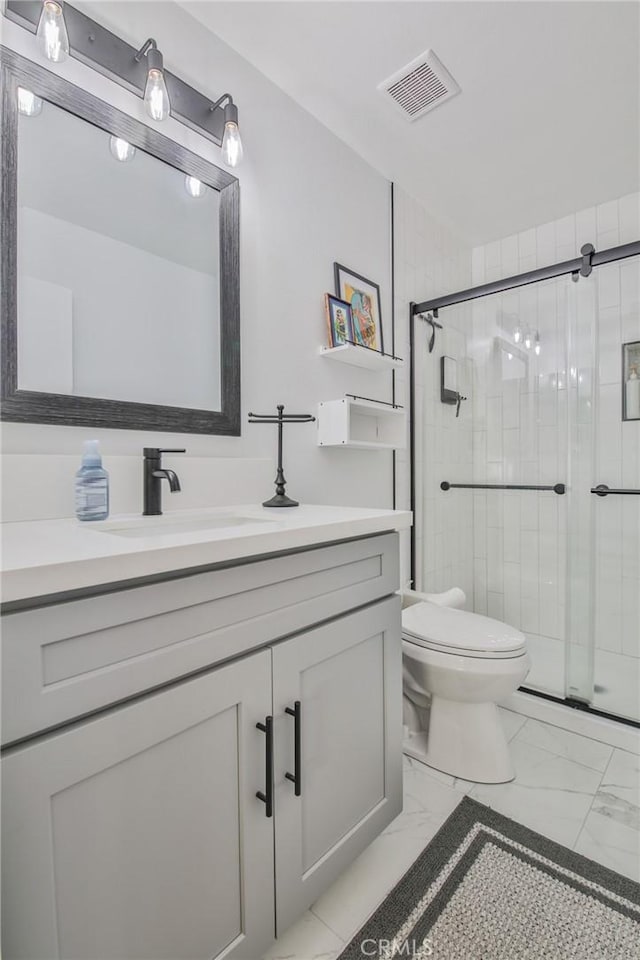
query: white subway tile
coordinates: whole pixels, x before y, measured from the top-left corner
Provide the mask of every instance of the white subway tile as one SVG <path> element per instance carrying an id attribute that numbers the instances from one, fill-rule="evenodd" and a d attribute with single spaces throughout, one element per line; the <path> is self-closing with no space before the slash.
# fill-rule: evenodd
<path id="1" fill-rule="evenodd" d="M 597 229 L 596 248 L 601 249 L 605 248 L 605 244 L 609 245 L 609 238 L 613 238 L 613 244 L 617 244 L 619 235 L 618 205 L 617 201 L 610 201 L 606 203 L 598 205 L 596 209 L 596 225 Z"/>
<path id="2" fill-rule="evenodd" d="M 622 244 L 632 242 L 640 239 L 640 193 L 633 193 L 618 199 L 619 241 Z"/>

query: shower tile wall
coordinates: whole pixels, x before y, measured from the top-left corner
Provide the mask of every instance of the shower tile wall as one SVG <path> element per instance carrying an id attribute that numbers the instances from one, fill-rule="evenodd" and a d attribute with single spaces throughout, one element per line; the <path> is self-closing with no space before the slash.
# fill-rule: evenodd
<path id="1" fill-rule="evenodd" d="M 640 651 L 640 503 L 637 498 L 610 497 L 595 504 L 587 489 L 594 483 L 640 487 L 640 422 L 621 423 L 621 343 L 640 338 L 639 266 L 637 258 L 597 269 L 590 280 L 573 285 L 567 277 L 474 302 L 472 309 L 473 336 L 468 343 L 474 366 L 473 409 L 473 472 L 477 482 L 571 483 L 571 494 L 563 498 L 550 493 L 479 493 L 474 495 L 474 608 L 520 626 L 529 635 L 534 666 L 528 682 L 549 692 L 564 694 L 567 615 L 572 642 L 585 645 L 591 620 L 595 630 L 595 706 L 637 718 Z M 473 285 L 573 257 L 586 241 L 601 249 L 640 238 L 639 197 L 636 193 L 473 250 Z M 516 326 L 540 332 L 540 356 L 513 343 Z M 591 570 L 585 569 L 590 543 L 580 543 L 580 531 L 588 529 L 592 518 L 596 536 Z M 567 565 L 576 586 L 570 611 L 565 610 Z M 567 540 L 567 510 L 571 509 L 571 537 Z"/>
<path id="2" fill-rule="evenodd" d="M 433 353 L 428 353 L 427 344 L 431 328 L 416 320 L 416 462 L 421 466 L 416 472 L 416 584 L 419 589 L 438 591 L 459 584 L 467 593 L 471 607 L 473 592 L 473 547 L 472 502 L 470 493 L 461 490 L 445 494 L 438 487 L 442 480 L 459 478 L 472 479 L 472 418 L 471 401 L 462 404 L 460 418 L 455 418 L 455 407 L 440 404 L 440 358 L 444 353 L 457 359 L 462 383 L 461 392 L 471 398 L 471 370 L 466 341 L 471 331 L 470 306 L 447 310 Z M 405 358 L 407 366 L 396 375 L 397 402 L 409 405 L 408 359 L 409 355 L 408 309 L 410 301 L 423 300 L 469 286 L 471 282 L 471 249 L 435 220 L 410 196 L 396 187 L 394 191 L 396 352 Z M 396 486 L 398 508 L 408 508 L 410 504 L 409 475 L 409 448 L 397 454 Z M 405 536 L 402 551 L 402 584 L 409 583 L 409 540 Z"/>

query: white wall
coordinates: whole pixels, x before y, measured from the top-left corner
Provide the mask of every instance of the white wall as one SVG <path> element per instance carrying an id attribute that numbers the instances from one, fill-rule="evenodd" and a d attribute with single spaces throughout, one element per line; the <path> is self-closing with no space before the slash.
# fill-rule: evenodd
<path id="1" fill-rule="evenodd" d="M 471 332 L 469 307 L 463 306 L 446 310 L 442 318 L 443 330 L 438 332 L 433 354 L 426 349 L 431 328 L 415 318 L 415 352 L 416 406 L 415 410 L 416 466 L 415 530 L 416 534 L 416 587 L 421 590 L 440 591 L 455 585 L 463 586 L 472 604 L 473 586 L 471 496 L 463 491 L 443 493 L 438 486 L 443 479 L 471 478 L 471 400 L 462 405 L 460 417 L 455 418 L 455 408 L 440 403 L 440 357 L 444 354 L 457 359 L 462 393 L 471 398 L 471 373 L 467 357 L 467 340 Z M 470 286 L 471 277 L 471 248 L 444 227 L 407 193 L 396 187 L 394 192 L 396 353 L 405 358 L 407 364 L 396 380 L 398 401 L 409 407 L 409 335 L 408 314 L 410 301 L 421 301 Z M 409 476 L 409 449 L 397 453 L 398 508 L 408 508 L 410 503 Z M 409 534 L 404 537 L 402 560 L 402 583 L 409 582 Z"/>
<path id="2" fill-rule="evenodd" d="M 326 338 L 322 294 L 333 289 L 333 261 L 339 261 L 381 284 L 385 336 L 390 343 L 390 217 L 389 184 L 350 149 L 227 46 L 171 3 L 83 3 L 82 8 L 135 45 L 152 34 L 165 54 L 165 65 L 214 99 L 225 90 L 231 90 L 239 106 L 246 161 L 238 170 L 241 198 L 242 438 L 232 438 L 3 423 L 3 452 L 76 454 L 88 435 L 100 438 L 106 455 L 139 455 L 144 445 L 186 446 L 192 456 L 233 458 L 275 457 L 275 428 L 247 425 L 247 411 L 268 412 L 280 401 L 293 412 L 314 412 L 318 400 L 339 398 L 347 392 L 391 400 L 391 378 L 318 359 L 317 348 Z M 292 425 L 285 433 L 285 466 L 291 494 L 304 502 L 390 506 L 393 493 L 390 452 L 318 449 L 314 425 Z M 73 59 L 55 68 L 57 73 L 147 123 L 141 100 Z M 159 126 L 162 132 L 218 164 L 219 148 L 172 119 Z M 33 34 L 3 19 L 3 43 L 44 65 L 37 55 Z"/>

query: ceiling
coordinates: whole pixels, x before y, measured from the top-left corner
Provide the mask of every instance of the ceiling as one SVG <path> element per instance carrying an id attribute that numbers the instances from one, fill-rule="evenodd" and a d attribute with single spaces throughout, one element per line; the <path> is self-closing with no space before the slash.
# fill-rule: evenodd
<path id="1" fill-rule="evenodd" d="M 183 6 L 390 179 L 396 182 L 469 243 L 479 244 L 640 189 L 640 6 L 635 2 L 405 2 L 279 2 L 183 1 Z M 463 92 L 411 124 L 376 90 L 378 84 L 428 48 L 434 49 Z"/>

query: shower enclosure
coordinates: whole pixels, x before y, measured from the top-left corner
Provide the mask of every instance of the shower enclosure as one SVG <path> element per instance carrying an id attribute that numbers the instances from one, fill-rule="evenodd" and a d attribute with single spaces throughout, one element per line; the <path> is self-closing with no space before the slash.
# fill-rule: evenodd
<path id="1" fill-rule="evenodd" d="M 416 523 L 412 549 L 412 576 L 418 590 L 439 590 L 458 584 L 467 591 L 469 608 L 519 627 L 527 636 L 533 666 L 524 688 L 632 722 L 640 722 L 640 419 L 635 419 L 635 391 L 634 347 L 623 351 L 623 345 L 640 341 L 640 241 L 597 253 L 587 245 L 577 259 L 412 306 L 412 497 Z M 448 355 L 457 366 L 458 392 L 467 398 L 459 407 L 441 403 L 440 358 Z M 428 353 L 433 319 L 440 323 L 434 352 Z"/>

